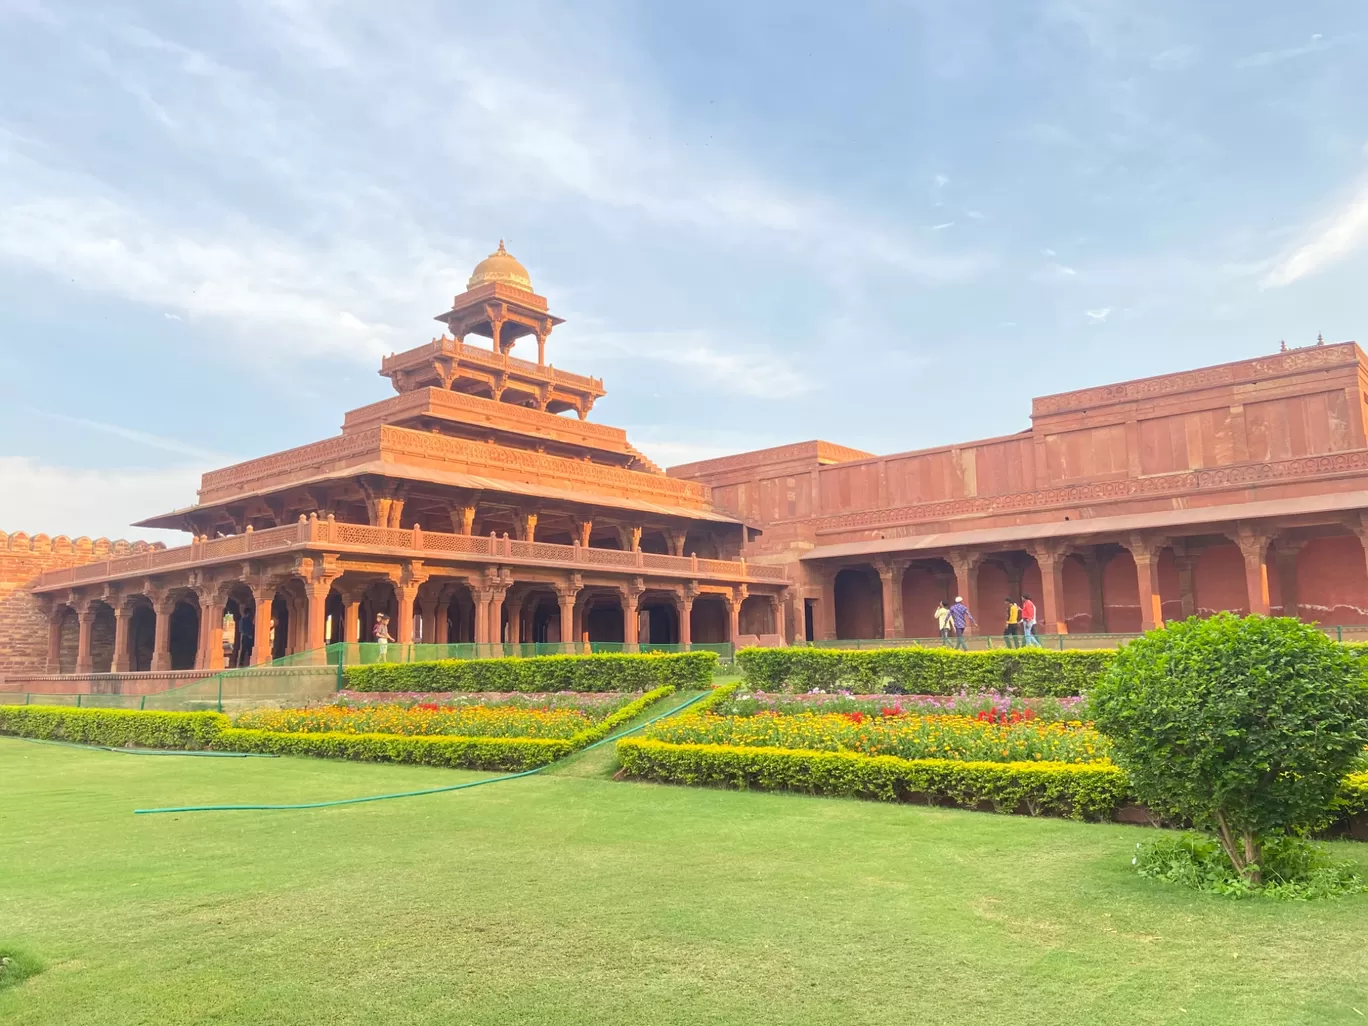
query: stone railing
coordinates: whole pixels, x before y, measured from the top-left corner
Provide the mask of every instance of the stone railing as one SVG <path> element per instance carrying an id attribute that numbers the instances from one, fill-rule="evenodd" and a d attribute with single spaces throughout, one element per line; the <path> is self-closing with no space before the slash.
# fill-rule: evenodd
<path id="1" fill-rule="evenodd" d="M 289 550 L 323 550 L 340 553 L 371 553 L 430 561 L 471 559 L 508 564 L 566 568 L 621 570 L 650 575 L 778 583 L 787 580 L 783 567 L 748 563 L 744 560 L 717 560 L 539 542 L 523 542 L 505 536 L 464 535 L 425 531 L 416 526 L 409 529 L 374 527 L 311 517 L 294 524 L 215 539 L 198 540 L 186 546 L 104 560 L 74 568 L 50 571 L 42 575 L 34 591 L 48 591 L 128 577 L 168 572 Z"/>

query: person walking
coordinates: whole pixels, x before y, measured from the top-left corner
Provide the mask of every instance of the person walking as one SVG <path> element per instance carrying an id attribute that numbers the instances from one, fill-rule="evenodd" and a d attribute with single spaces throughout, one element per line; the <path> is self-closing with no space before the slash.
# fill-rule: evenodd
<path id="1" fill-rule="evenodd" d="M 1013 598 L 1005 597 L 1006 611 L 1005 623 L 1003 632 L 1004 644 L 1007 649 L 1021 647 L 1021 607 Z"/>
<path id="2" fill-rule="evenodd" d="M 1036 619 L 1036 607 L 1029 594 L 1023 594 L 1021 606 L 1021 619 L 1023 630 L 1023 647 L 1030 646 L 1043 647 L 1035 633 Z"/>
<path id="3" fill-rule="evenodd" d="M 967 622 L 977 626 L 977 622 L 963 601 L 962 596 L 956 596 L 954 604 L 949 607 L 949 612 L 955 631 L 955 647 L 960 650 L 968 650 L 963 637 Z"/>
<path id="4" fill-rule="evenodd" d="M 388 617 L 384 614 L 377 614 L 374 630 L 374 639 L 377 645 L 377 651 L 378 661 L 383 662 L 387 660 L 387 647 L 392 638 L 388 632 Z"/>
<path id="5" fill-rule="evenodd" d="M 950 647 L 950 639 L 954 626 L 949 609 L 945 601 L 941 599 L 934 613 L 943 647 Z"/>

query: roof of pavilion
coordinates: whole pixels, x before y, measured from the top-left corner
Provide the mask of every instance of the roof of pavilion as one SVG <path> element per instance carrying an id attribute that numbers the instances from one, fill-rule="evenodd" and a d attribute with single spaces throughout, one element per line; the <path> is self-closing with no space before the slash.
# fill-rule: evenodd
<path id="1" fill-rule="evenodd" d="M 1230 524 L 1274 517 L 1292 517 L 1368 509 L 1368 491 L 1353 491 L 1282 499 L 1166 510 L 1071 520 L 1027 523 L 1006 526 L 883 538 L 819 546 L 800 556 L 803 561 L 968 547 L 995 547 L 1005 549 L 1016 547 L 1016 543 L 1083 536 L 1124 534 L 1134 531 L 1159 531 Z"/>
<path id="2" fill-rule="evenodd" d="M 531 497 L 592 507 L 608 507 L 639 513 L 718 523 L 741 524 L 740 520 L 715 511 L 669 505 L 642 499 L 617 496 L 596 492 L 584 492 L 458 472 L 453 472 L 377 460 L 290 481 L 287 487 L 294 489 L 368 475 L 374 475 L 491 494 L 504 493 L 522 497 Z M 144 519 L 132 526 L 155 528 L 183 529 L 183 517 L 197 512 L 218 509 L 259 496 L 261 490 L 255 489 L 238 495 L 217 499 L 211 503 L 194 505 Z"/>

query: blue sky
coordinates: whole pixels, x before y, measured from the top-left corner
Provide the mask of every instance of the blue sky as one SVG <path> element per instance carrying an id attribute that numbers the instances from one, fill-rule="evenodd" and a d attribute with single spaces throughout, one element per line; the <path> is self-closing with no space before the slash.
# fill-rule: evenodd
<path id="1" fill-rule="evenodd" d="M 551 363 L 604 377 L 609 394 L 594 410 L 663 464 L 816 437 L 887 453 L 1025 429 L 1031 396 L 1276 351 L 1279 343 L 1368 338 L 1368 4 L 1051 0 L 842 3 L 378 3 L 311 0 L 189 4 L 0 0 L 0 529 L 130 536 L 128 521 L 192 502 L 200 471 L 332 435 L 345 410 L 393 393 L 376 372 L 380 355 L 426 342 L 474 264 L 504 238 L 565 323 L 548 342 Z"/>

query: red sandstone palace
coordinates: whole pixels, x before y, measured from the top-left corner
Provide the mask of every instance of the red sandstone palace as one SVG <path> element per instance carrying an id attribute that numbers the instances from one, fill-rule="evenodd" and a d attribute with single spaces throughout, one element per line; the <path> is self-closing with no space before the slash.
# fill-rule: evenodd
<path id="1" fill-rule="evenodd" d="M 994 630 L 1004 595 L 1035 595 L 1046 632 L 1132 632 L 1172 618 L 1222 609 L 1285 613 L 1328 624 L 1368 624 L 1368 363 L 1355 343 L 1310 346 L 1250 360 L 1035 399 L 1029 429 L 1010 436 L 881 457 L 817 440 L 660 470 L 614 429 L 586 419 L 604 384 L 546 363 L 547 340 L 557 323 L 523 267 L 499 245 L 439 319 L 450 333 L 381 363 L 397 395 L 346 414 L 339 436 L 205 474 L 195 504 L 140 523 L 190 531 L 191 544 L 169 548 L 0 535 L 0 671 L 76 673 L 218 668 L 368 638 L 377 613 L 389 614 L 397 641 L 500 643 L 575 641 L 774 644 L 805 640 L 929 636 L 936 602 L 962 594 L 985 628 Z M 223 646 L 224 622 L 253 624 L 251 645 Z M 518 341 L 535 340 L 536 361 L 511 355 Z"/>

